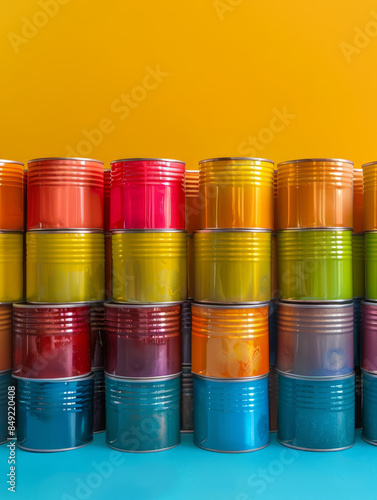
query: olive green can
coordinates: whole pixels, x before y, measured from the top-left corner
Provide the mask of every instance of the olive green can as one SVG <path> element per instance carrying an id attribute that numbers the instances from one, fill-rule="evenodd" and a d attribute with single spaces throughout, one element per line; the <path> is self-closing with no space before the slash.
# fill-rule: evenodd
<path id="1" fill-rule="evenodd" d="M 364 239 L 364 234 L 353 234 L 352 239 L 353 265 L 353 294 L 354 298 L 360 298 L 364 297 L 365 293 L 365 262 Z"/>
<path id="2" fill-rule="evenodd" d="M 280 299 L 284 300 L 327 301 L 348 300 L 353 298 L 352 231 L 329 228 L 324 229 L 283 230 L 278 233 L 278 264 Z M 376 254 L 376 273 L 377 271 L 377 252 Z"/>
<path id="3" fill-rule="evenodd" d="M 377 231 L 372 231 L 368 232 L 365 232 L 365 298 L 368 300 L 377 301 Z"/>

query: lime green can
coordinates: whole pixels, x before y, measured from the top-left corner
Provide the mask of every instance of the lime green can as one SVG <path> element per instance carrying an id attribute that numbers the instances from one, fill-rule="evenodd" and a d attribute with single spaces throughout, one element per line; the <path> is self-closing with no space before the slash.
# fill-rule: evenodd
<path id="1" fill-rule="evenodd" d="M 377 301 L 377 231 L 369 231 L 365 233 L 365 298 L 368 300 Z"/>
<path id="2" fill-rule="evenodd" d="M 352 231 L 330 228 L 323 229 L 283 230 L 278 233 L 278 264 L 280 299 L 284 300 L 327 301 L 348 300 L 353 298 L 352 240 Z M 377 252 L 376 254 L 376 273 L 377 271 Z"/>
<path id="3" fill-rule="evenodd" d="M 364 234 L 353 234 L 352 239 L 353 265 L 353 294 L 354 298 L 363 298 L 365 294 L 365 261 L 364 238 Z"/>

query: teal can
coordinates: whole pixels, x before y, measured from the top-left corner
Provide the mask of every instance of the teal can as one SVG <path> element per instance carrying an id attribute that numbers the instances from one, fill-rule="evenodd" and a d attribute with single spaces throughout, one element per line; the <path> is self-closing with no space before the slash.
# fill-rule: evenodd
<path id="1" fill-rule="evenodd" d="M 9 424 L 12 433 L 14 432 L 15 424 L 15 385 L 14 380 L 12 383 L 12 371 L 10 370 L 0 372 L 0 444 L 7 442 L 8 436 L 8 417 L 10 419 Z M 10 409 L 11 408 L 8 415 L 8 405 Z M 8 395 L 10 396 L 8 399 Z"/>
<path id="2" fill-rule="evenodd" d="M 362 413 L 362 432 L 361 436 L 364 441 L 377 446 L 377 375 L 363 370 L 362 375 L 363 402 Z"/>
<path id="3" fill-rule="evenodd" d="M 278 258 L 280 299 L 296 301 L 330 301 L 349 300 L 353 298 L 353 273 L 352 250 L 352 231 L 330 228 L 324 229 L 283 230 L 278 233 Z M 377 256 L 376 258 L 376 273 L 377 271 Z"/>

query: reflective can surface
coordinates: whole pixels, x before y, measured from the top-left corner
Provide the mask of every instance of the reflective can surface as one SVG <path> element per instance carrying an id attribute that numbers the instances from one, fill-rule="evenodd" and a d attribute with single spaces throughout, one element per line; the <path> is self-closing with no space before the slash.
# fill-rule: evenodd
<path id="1" fill-rule="evenodd" d="M 278 375 L 275 366 L 271 366 L 269 373 L 269 428 L 270 432 L 276 432 L 278 429 Z"/>
<path id="2" fill-rule="evenodd" d="M 364 234 L 353 234 L 352 239 L 353 270 L 353 297 L 364 297 L 365 293 L 365 270 L 364 247 Z"/>
<path id="3" fill-rule="evenodd" d="M 102 432 L 106 430 L 106 414 L 105 391 L 105 374 L 103 369 L 99 368 L 93 370 L 94 376 L 94 385 L 93 408 L 93 432 L 95 433 Z"/>
<path id="4" fill-rule="evenodd" d="M 353 172 L 353 233 L 362 233 L 364 230 L 364 207 L 363 184 L 363 169 L 354 169 Z"/>
<path id="5" fill-rule="evenodd" d="M 109 446 L 120 451 L 137 452 L 149 452 L 166 450 L 180 444 L 180 375 L 162 379 L 130 379 L 111 377 L 105 374 L 106 398 L 106 418 L 107 422 L 106 435 L 106 441 Z"/>
<path id="6" fill-rule="evenodd" d="M 193 432 L 193 375 L 191 371 L 191 364 L 182 364 L 181 385 L 181 409 L 180 407 L 181 415 L 180 426 L 181 432 Z"/>
<path id="7" fill-rule="evenodd" d="M 124 304 L 111 304 L 105 303 L 106 333 L 105 368 L 106 374 L 127 378 L 144 377 L 164 377 L 181 372 L 181 344 L 180 321 L 180 305 L 157 304 L 148 306 L 143 306 Z"/>
<path id="8" fill-rule="evenodd" d="M 194 265 L 195 269 L 194 300 L 200 302 L 231 303 L 268 301 L 271 297 L 271 233 L 252 230 L 201 230 L 194 233 Z"/>
<path id="9" fill-rule="evenodd" d="M 194 267 L 194 234 L 187 234 L 187 252 L 188 260 L 187 265 L 188 295 L 188 299 L 193 299 L 194 295 L 195 270 Z"/>
<path id="10" fill-rule="evenodd" d="M 201 200 L 199 196 L 199 170 L 186 170 L 185 175 L 185 227 L 189 234 L 201 228 L 200 225 L 200 210 L 202 205 Z"/>
<path id="11" fill-rule="evenodd" d="M 159 159 L 135 159 L 116 160 L 111 163 L 110 225 L 110 230 L 123 229 L 185 229 L 185 165 L 182 161 Z"/>
<path id="12" fill-rule="evenodd" d="M 373 162 L 362 165 L 363 173 L 363 182 L 364 204 L 364 212 L 363 210 L 364 218 L 364 231 L 373 231 L 377 230 L 377 162 Z"/>
<path id="13" fill-rule="evenodd" d="M 359 367 L 355 367 L 355 429 L 362 429 L 362 393 L 363 389 L 362 384 L 362 371 Z"/>
<path id="14" fill-rule="evenodd" d="M 27 243 L 27 301 L 35 303 L 59 303 L 99 301 L 104 300 L 104 285 L 105 273 L 104 250 L 104 232 L 53 232 L 37 231 L 27 233 L 26 239 Z"/>
<path id="15" fill-rule="evenodd" d="M 81 158 L 44 158 L 28 161 L 28 193 L 27 230 L 48 229 L 103 229 L 104 224 L 103 201 L 104 184 L 103 163 L 99 161 Z"/>
<path id="16" fill-rule="evenodd" d="M 105 330 L 105 314 L 104 305 L 101 301 L 100 303 L 91 305 L 90 308 L 90 348 L 91 368 L 104 368 L 104 352 Z"/>
<path id="17" fill-rule="evenodd" d="M 266 447 L 269 443 L 268 376 L 242 380 L 213 379 L 194 375 L 194 444 L 207 450 L 230 453 L 255 451 Z"/>
<path id="18" fill-rule="evenodd" d="M 274 164 L 270 160 L 254 158 L 217 158 L 199 162 L 200 167 L 199 180 L 199 187 L 200 199 L 203 204 L 201 211 L 200 227 L 208 229 L 221 228 L 256 228 L 274 230 L 274 205 L 273 176 Z"/>
<path id="19" fill-rule="evenodd" d="M 0 444 L 5 443 L 8 438 L 8 415 L 14 416 L 13 410 L 8 411 L 8 407 L 11 405 L 8 405 L 8 391 L 10 395 L 11 393 L 8 388 L 10 386 L 14 387 L 14 384 L 12 380 L 12 374 L 11 369 L 7 371 L 0 371 Z"/>
<path id="20" fill-rule="evenodd" d="M 328 377 L 315 378 L 295 377 L 286 374 L 278 373 L 279 390 L 278 399 L 278 441 L 283 445 L 297 449 L 316 451 L 335 451 L 345 449 L 353 446 L 355 439 L 355 374 L 338 378 Z"/>
<path id="21" fill-rule="evenodd" d="M 363 299 L 357 299 L 357 298 L 353 300 L 354 312 L 354 363 L 355 367 L 360 366 L 361 362 L 361 348 L 362 326 L 362 311 L 361 313 L 362 308 L 361 304 Z"/>
<path id="22" fill-rule="evenodd" d="M 275 300 L 271 300 L 269 303 L 269 317 L 268 321 L 269 327 L 269 362 L 270 366 L 276 366 L 277 346 L 278 316 L 278 302 Z"/>
<path id="23" fill-rule="evenodd" d="M 0 231 L 24 231 L 24 167 L 22 163 L 0 159 Z"/>
<path id="24" fill-rule="evenodd" d="M 248 378 L 267 374 L 269 369 L 269 337 L 268 322 L 269 308 L 268 304 L 262 304 L 258 306 L 222 306 L 199 304 L 192 303 L 192 369 L 193 373 L 207 377 L 224 378 Z"/>
<path id="25" fill-rule="evenodd" d="M 111 299 L 112 291 L 112 235 L 105 233 L 105 277 L 105 300 Z"/>
<path id="26" fill-rule="evenodd" d="M 17 446 L 28 451 L 46 452 L 63 451 L 77 448 L 87 445 L 92 441 L 93 433 L 93 375 L 76 378 L 63 381 L 18 379 L 17 384 L 18 425 L 17 430 Z"/>
<path id="27" fill-rule="evenodd" d="M 278 164 L 278 226 L 279 230 L 303 228 L 323 228 L 327 227 L 342 228 L 353 228 L 353 163 L 347 160 L 331 159 L 304 159 L 300 160 L 288 161 Z"/>
<path id="28" fill-rule="evenodd" d="M 377 417 L 376 419 L 377 411 L 377 374 L 372 374 L 363 370 L 362 375 L 363 400 L 362 407 L 363 409 L 362 414 L 362 431 L 361 435 L 362 439 L 371 444 L 377 446 Z"/>
<path id="29" fill-rule="evenodd" d="M 12 369 L 12 314 L 12 304 L 0 304 L 0 373 L 4 371 Z"/>
<path id="30" fill-rule="evenodd" d="M 278 236 L 279 253 L 278 257 L 279 265 L 279 277 L 280 299 L 289 300 L 324 301 L 341 300 L 349 300 L 353 298 L 352 259 L 352 230 L 325 230 L 279 231 Z"/>
<path id="31" fill-rule="evenodd" d="M 38 306 L 16 302 L 13 307 L 13 376 L 31 379 L 52 379 L 84 376 L 90 372 L 90 337 L 89 306 L 64 305 Z"/>
<path id="32" fill-rule="evenodd" d="M 182 363 L 191 365 L 191 341 L 192 319 L 191 307 L 192 305 L 192 300 L 188 300 L 181 304 L 181 341 Z"/>
<path id="33" fill-rule="evenodd" d="M 23 233 L 19 232 L 0 232 L 0 303 L 15 302 L 23 299 Z"/>
<path id="34" fill-rule="evenodd" d="M 271 299 L 275 299 L 279 297 L 279 293 L 278 270 L 278 243 L 277 234 L 272 234 L 271 237 Z"/>
<path id="35" fill-rule="evenodd" d="M 375 232 L 369 232 L 365 233 L 365 299 L 373 301 L 377 301 L 377 231 Z"/>
<path id="36" fill-rule="evenodd" d="M 278 335 L 277 368 L 281 372 L 308 377 L 348 375 L 354 371 L 354 325 L 353 306 L 352 302 L 341 304 L 337 303 L 330 305 L 288 303 L 278 302 Z"/>
<path id="37" fill-rule="evenodd" d="M 377 373 L 377 303 L 362 301 L 361 305 L 362 315 L 362 324 L 361 347 L 361 368 L 369 372 Z"/>
<path id="38" fill-rule="evenodd" d="M 187 236 L 185 231 L 125 231 L 112 233 L 113 276 L 112 297 L 114 301 L 125 302 L 159 302 L 182 301 L 187 299 Z"/>
<path id="39" fill-rule="evenodd" d="M 110 231 L 110 200 L 111 178 L 111 169 L 104 169 L 104 229 L 105 233 L 109 233 Z"/>

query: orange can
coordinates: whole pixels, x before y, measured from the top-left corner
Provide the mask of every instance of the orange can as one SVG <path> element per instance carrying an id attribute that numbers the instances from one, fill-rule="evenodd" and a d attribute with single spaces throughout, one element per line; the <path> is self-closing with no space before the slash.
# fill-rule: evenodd
<path id="1" fill-rule="evenodd" d="M 274 173 L 273 171 L 274 176 L 273 180 L 274 184 L 274 232 L 277 232 L 278 228 L 278 197 L 277 182 L 278 172 L 276 168 L 274 168 Z"/>
<path id="2" fill-rule="evenodd" d="M 20 231 L 24 231 L 24 166 L 22 163 L 8 160 L 0 160 L 0 230 Z"/>
<path id="3" fill-rule="evenodd" d="M 369 163 L 362 165 L 363 173 L 363 183 L 364 205 L 365 209 L 363 214 L 364 226 L 364 231 L 373 231 L 377 230 L 377 161 Z"/>
<path id="4" fill-rule="evenodd" d="M 278 164 L 278 229 L 317 228 L 335 227 L 340 228 L 353 228 L 353 163 L 347 160 L 335 159 L 305 159 L 289 161 Z"/>
<path id="5" fill-rule="evenodd" d="M 13 313 L 12 304 L 0 304 L 0 372 L 7 370 L 12 369 L 12 315 Z"/>
<path id="6" fill-rule="evenodd" d="M 192 233 L 200 228 L 200 208 L 199 185 L 199 170 L 186 170 L 185 173 L 185 227 L 189 234 L 193 234 Z"/>
<path id="7" fill-rule="evenodd" d="M 364 206 L 363 189 L 363 169 L 354 169 L 353 172 L 353 233 L 356 234 L 362 233 L 364 230 L 364 223 L 363 216 L 364 218 L 363 210 Z"/>
<path id="8" fill-rule="evenodd" d="M 200 226 L 204 229 L 229 228 L 256 228 L 273 230 L 274 226 L 273 162 L 268 159 L 229 157 L 203 160 L 199 163 L 200 167 L 199 178 L 199 195 L 203 205 L 200 211 Z"/>
<path id="9" fill-rule="evenodd" d="M 224 306 L 192 303 L 192 372 L 201 376 L 220 378 L 233 378 L 254 377 L 267 374 L 269 370 L 269 340 L 268 321 L 269 309 L 268 302 L 250 306 L 244 305 Z"/>

